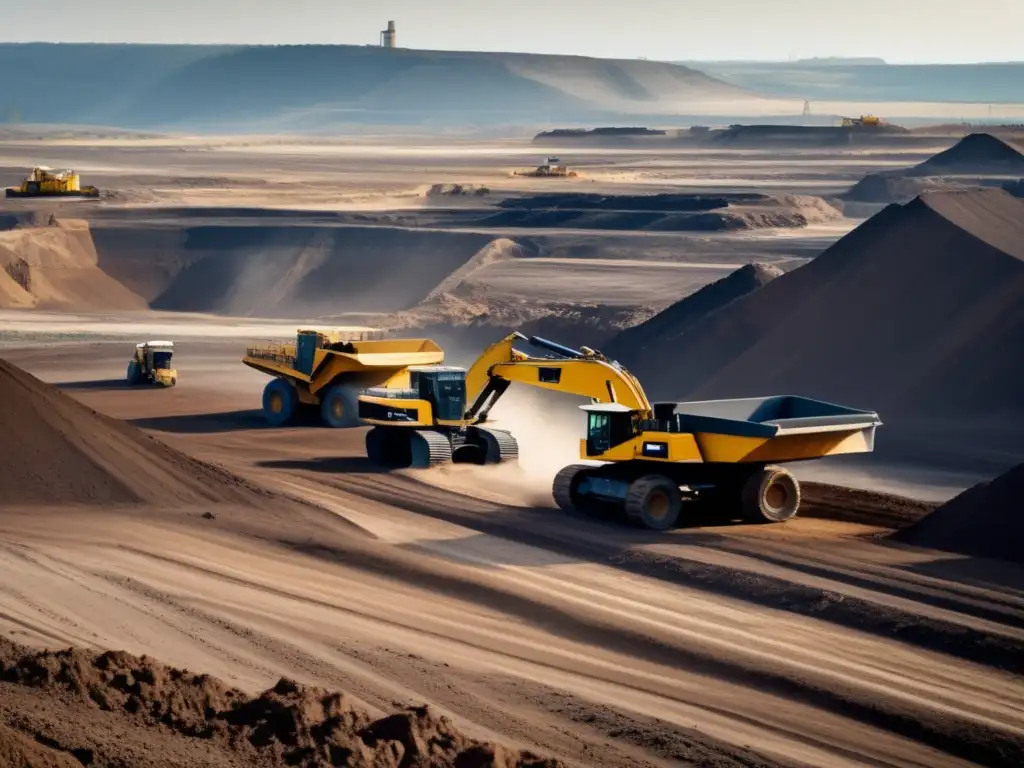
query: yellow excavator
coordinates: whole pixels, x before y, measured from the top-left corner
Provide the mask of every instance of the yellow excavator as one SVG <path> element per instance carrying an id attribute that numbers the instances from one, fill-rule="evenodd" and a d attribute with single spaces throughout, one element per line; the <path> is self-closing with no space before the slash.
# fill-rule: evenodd
<path id="1" fill-rule="evenodd" d="M 414 387 L 399 391 L 385 387 L 369 389 L 359 395 L 359 416 L 373 426 L 366 438 L 368 458 L 381 465 L 423 467 L 452 460 L 484 464 L 516 458 L 519 449 L 510 433 L 484 426 L 494 405 L 513 382 L 589 398 L 586 435 L 580 442 L 580 458 L 594 463 L 573 465 L 559 471 L 553 482 L 553 497 L 559 508 L 587 513 L 623 512 L 633 523 L 659 531 L 676 526 L 685 500 L 710 502 L 717 512 L 758 522 L 781 522 L 796 515 L 801 499 L 798 481 L 778 463 L 873 451 L 875 430 L 881 423 L 876 413 L 797 396 L 782 396 L 679 403 L 650 403 L 639 381 L 618 363 L 587 347 L 574 349 L 537 337 L 527 337 L 517 332 L 490 346 L 468 370 L 439 366 L 421 368 Z M 531 356 L 514 348 L 520 340 L 545 351 L 545 356 Z"/>

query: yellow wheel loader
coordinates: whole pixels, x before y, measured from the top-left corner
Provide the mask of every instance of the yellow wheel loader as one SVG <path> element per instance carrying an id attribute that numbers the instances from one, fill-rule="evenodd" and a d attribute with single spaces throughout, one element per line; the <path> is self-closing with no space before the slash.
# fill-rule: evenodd
<path id="1" fill-rule="evenodd" d="M 424 384 L 407 392 L 369 390 L 360 395 L 360 415 L 377 426 L 366 437 L 369 458 L 385 464 L 412 458 L 414 466 L 443 461 L 463 450 L 479 464 L 504 459 L 501 444 L 495 450 L 488 436 L 509 446 L 507 458 L 512 458 L 514 441 L 510 434 L 483 426 L 492 407 L 513 382 L 588 397 L 592 403 L 580 406 L 587 415 L 587 434 L 580 442 L 580 458 L 593 463 L 566 466 L 554 477 L 553 496 L 559 508 L 587 513 L 621 512 L 634 523 L 655 530 L 666 530 L 677 524 L 686 500 L 706 502 L 730 519 L 739 516 L 758 522 L 781 522 L 796 515 L 800 502 L 799 483 L 780 463 L 873 451 L 875 430 L 881 423 L 876 413 L 792 395 L 715 401 L 650 403 L 639 381 L 621 365 L 590 348 L 572 349 L 544 339 L 514 333 L 487 349 L 470 369 L 435 369 L 430 372 L 437 384 Z M 545 356 L 533 357 L 513 348 L 519 340 L 544 350 Z M 467 390 L 473 401 L 457 419 L 460 406 L 467 402 Z"/>
<path id="2" fill-rule="evenodd" d="M 438 364 L 444 361 L 444 351 L 430 339 L 383 339 L 380 331 L 369 329 L 323 331 L 312 329 L 299 329 L 295 343 L 279 343 L 248 347 L 242 360 L 247 366 L 273 377 L 264 390 L 262 402 L 264 414 L 269 424 L 278 426 L 314 421 L 336 429 L 358 425 L 358 394 L 363 388 L 384 385 L 401 388 L 411 386 L 410 366 Z"/>
<path id="3" fill-rule="evenodd" d="M 127 367 L 126 380 L 129 385 L 150 384 L 156 384 L 168 387 L 175 386 L 177 382 L 177 371 L 172 367 L 173 341 L 150 341 L 137 344 L 132 358 Z"/>

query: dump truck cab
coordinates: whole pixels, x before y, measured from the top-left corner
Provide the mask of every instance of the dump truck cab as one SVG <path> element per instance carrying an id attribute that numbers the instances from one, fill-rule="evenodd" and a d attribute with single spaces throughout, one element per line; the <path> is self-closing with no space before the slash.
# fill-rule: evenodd
<path id="1" fill-rule="evenodd" d="M 133 385 L 147 383 L 158 384 L 162 386 L 175 386 L 177 381 L 177 372 L 172 365 L 173 349 L 173 341 L 156 340 L 137 344 L 133 358 L 128 365 L 126 377 L 128 384 Z"/>

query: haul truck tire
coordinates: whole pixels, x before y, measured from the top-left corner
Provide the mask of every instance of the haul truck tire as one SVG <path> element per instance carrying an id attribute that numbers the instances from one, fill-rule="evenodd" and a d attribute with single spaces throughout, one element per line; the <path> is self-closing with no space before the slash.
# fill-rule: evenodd
<path id="1" fill-rule="evenodd" d="M 682 496 L 678 485 L 668 478 L 660 475 L 645 475 L 630 484 L 625 503 L 626 514 L 631 520 L 651 530 L 664 531 L 671 529 L 676 525 L 682 509 Z"/>
<path id="2" fill-rule="evenodd" d="M 129 386 L 133 386 L 139 384 L 141 380 L 141 373 L 140 368 L 137 362 L 133 360 L 128 364 L 126 374 L 126 381 Z"/>
<path id="3" fill-rule="evenodd" d="M 268 383 L 263 392 L 263 409 L 266 420 L 272 426 L 282 426 L 292 423 L 295 419 L 299 410 L 299 403 L 298 396 L 292 384 L 283 378 L 275 378 Z"/>
<path id="4" fill-rule="evenodd" d="M 782 522 L 795 516 L 799 508 L 801 497 L 799 485 L 794 477 L 785 469 L 775 466 L 769 466 L 757 471 L 748 477 L 743 486 L 741 496 L 743 516 L 751 522 L 763 523 L 768 522 Z"/>
<path id="5" fill-rule="evenodd" d="M 355 387 L 345 384 L 334 384 L 328 388 L 321 401 L 320 410 L 321 421 L 327 426 L 333 428 L 347 428 L 357 426 L 360 422 L 358 415 L 358 391 Z"/>
<path id="6" fill-rule="evenodd" d="M 560 509 L 566 512 L 583 511 L 586 505 L 586 501 L 582 495 L 578 493 L 579 486 L 585 478 L 585 472 L 589 468 L 585 465 L 570 465 L 560 470 L 556 475 L 553 481 L 552 492 L 555 503 Z"/>

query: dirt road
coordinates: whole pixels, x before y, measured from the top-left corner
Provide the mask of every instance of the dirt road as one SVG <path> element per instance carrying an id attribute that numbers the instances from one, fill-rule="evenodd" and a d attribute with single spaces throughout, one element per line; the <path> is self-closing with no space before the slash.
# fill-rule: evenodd
<path id="1" fill-rule="evenodd" d="M 182 345 L 180 386 L 168 391 L 127 390 L 118 382 L 124 349 L 118 344 L 99 343 L 4 351 L 6 357 L 104 413 L 131 421 L 172 446 L 321 508 L 304 520 L 255 510 L 163 514 L 160 510 L 5 510 L 0 519 L 0 631 L 24 644 L 114 646 L 217 675 L 253 691 L 283 675 L 347 690 L 380 711 L 397 702 L 431 702 L 474 734 L 530 746 L 582 765 L 907 765 L 1018 764 L 1024 755 L 1024 571 L 884 544 L 872 537 L 901 510 L 879 498 L 838 522 L 829 489 L 811 489 L 806 517 L 780 527 L 692 527 L 664 536 L 568 518 L 551 508 L 546 484 L 558 465 L 562 434 L 522 437 L 524 455 L 542 439 L 546 452 L 517 471 L 456 467 L 441 471 L 377 473 L 362 460 L 362 430 L 266 429 L 254 409 L 265 379 L 245 369 L 219 345 Z M 527 428 L 538 417 L 521 413 Z"/>

